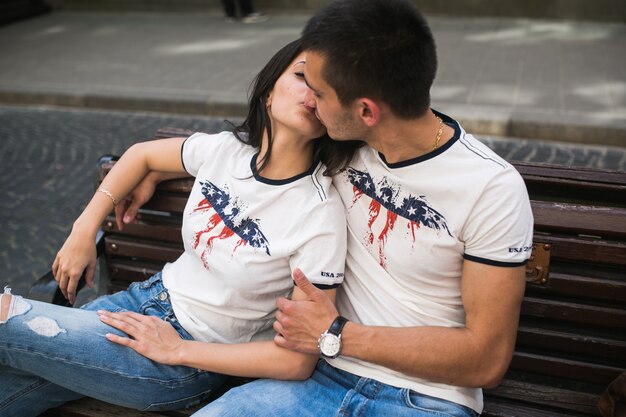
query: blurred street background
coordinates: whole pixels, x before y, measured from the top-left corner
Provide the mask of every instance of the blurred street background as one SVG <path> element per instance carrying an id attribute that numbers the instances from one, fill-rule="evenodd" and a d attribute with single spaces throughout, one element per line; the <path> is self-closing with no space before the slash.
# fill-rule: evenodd
<path id="1" fill-rule="evenodd" d="M 309 17 L 325 0 L 258 0 L 255 4 L 270 20 L 254 24 L 226 21 L 218 0 L 5 0 L 0 6 L 0 254 L 0 286 L 10 285 L 16 294 L 26 294 L 33 281 L 46 272 L 76 218 L 92 194 L 96 160 L 105 153 L 121 154 L 132 142 L 149 139 L 159 127 L 176 127 L 213 132 L 226 128 L 224 119 L 238 121 L 245 111 L 247 90 L 254 76 L 276 50 L 297 37 Z M 459 120 L 463 126 L 509 161 L 529 161 L 626 171 L 626 1 L 610 0 L 568 2 L 530 0 L 450 2 L 414 0 L 426 13 L 438 44 L 439 72 L 432 94 L 433 107 Z"/>

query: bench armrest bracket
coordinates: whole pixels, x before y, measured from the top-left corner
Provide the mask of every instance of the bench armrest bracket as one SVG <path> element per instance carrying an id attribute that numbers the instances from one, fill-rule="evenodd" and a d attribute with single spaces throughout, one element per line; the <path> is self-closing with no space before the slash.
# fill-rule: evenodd
<path id="1" fill-rule="evenodd" d="M 540 285 L 544 286 L 548 284 L 551 245 L 547 243 L 534 242 L 533 246 L 531 256 L 526 266 L 526 279 L 527 283 L 535 285 Z"/>

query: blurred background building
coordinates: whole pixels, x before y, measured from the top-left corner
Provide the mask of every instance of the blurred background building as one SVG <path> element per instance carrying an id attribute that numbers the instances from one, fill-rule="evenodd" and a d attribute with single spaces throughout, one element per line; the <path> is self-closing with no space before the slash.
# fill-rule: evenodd
<path id="1" fill-rule="evenodd" d="M 527 18 L 540 19 L 604 21 L 609 22 L 626 22 L 626 1 L 622 0 L 413 0 L 424 13 L 446 16 Z M 186 12 L 214 10 L 218 12 L 222 9 L 220 0 L 1 0 L 0 5 L 0 23 L 30 16 L 52 10 L 115 11 L 170 12 Z M 305 13 L 316 9 L 325 4 L 328 0 L 256 0 L 255 6 L 270 13 Z"/>

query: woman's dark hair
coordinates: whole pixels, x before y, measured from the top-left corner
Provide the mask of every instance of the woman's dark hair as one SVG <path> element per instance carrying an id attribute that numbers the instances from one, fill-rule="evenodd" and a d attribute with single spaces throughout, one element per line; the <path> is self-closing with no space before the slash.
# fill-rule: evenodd
<path id="1" fill-rule="evenodd" d="M 278 51 L 258 74 L 252 84 L 249 99 L 249 108 L 247 118 L 238 126 L 234 126 L 233 133 L 243 143 L 259 148 L 262 142 L 263 134 L 266 130 L 268 138 L 268 149 L 262 160 L 258 171 L 262 171 L 271 157 L 273 142 L 271 122 L 267 110 L 266 101 L 276 82 L 298 55 L 303 51 L 300 38 L 286 45 Z M 327 168 L 323 175 L 332 175 L 344 169 L 352 157 L 357 148 L 363 144 L 359 141 L 334 141 L 326 134 L 315 140 L 314 149 L 314 161 L 321 160 Z"/>
<path id="2" fill-rule="evenodd" d="M 430 28 L 422 15 L 409 0 L 335 0 L 320 9 L 308 22 L 302 33 L 303 49 L 320 54 L 325 58 L 322 77 L 335 91 L 341 104 L 346 105 L 358 98 L 365 97 L 381 100 L 387 104 L 396 116 L 407 119 L 419 117 L 430 108 L 430 90 L 435 78 L 437 67 L 436 47 Z"/>

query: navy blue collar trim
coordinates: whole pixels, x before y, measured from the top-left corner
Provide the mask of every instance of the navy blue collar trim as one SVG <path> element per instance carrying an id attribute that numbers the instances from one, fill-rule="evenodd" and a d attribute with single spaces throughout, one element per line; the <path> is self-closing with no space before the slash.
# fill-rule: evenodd
<path id="1" fill-rule="evenodd" d="M 312 165 L 304 172 L 295 176 L 285 179 L 278 180 L 270 179 L 263 177 L 258 173 L 257 168 L 257 162 L 258 152 L 252 158 L 250 163 L 250 167 L 252 171 L 254 178 L 258 181 L 270 185 L 284 185 L 298 180 L 305 177 L 313 175 L 314 172 L 320 161 L 314 161 Z"/>
<path id="2" fill-rule="evenodd" d="M 433 109 L 432 108 L 433 113 L 441 118 L 443 122 L 454 129 L 454 134 L 452 138 L 442 146 L 433 151 L 415 158 L 395 163 L 388 163 L 383 154 L 379 152 L 379 156 L 386 165 L 390 169 L 400 168 L 412 165 L 431 159 L 441 154 L 451 147 L 457 141 L 458 141 L 461 135 L 461 129 L 459 123 L 455 120 L 448 116 Z"/>

